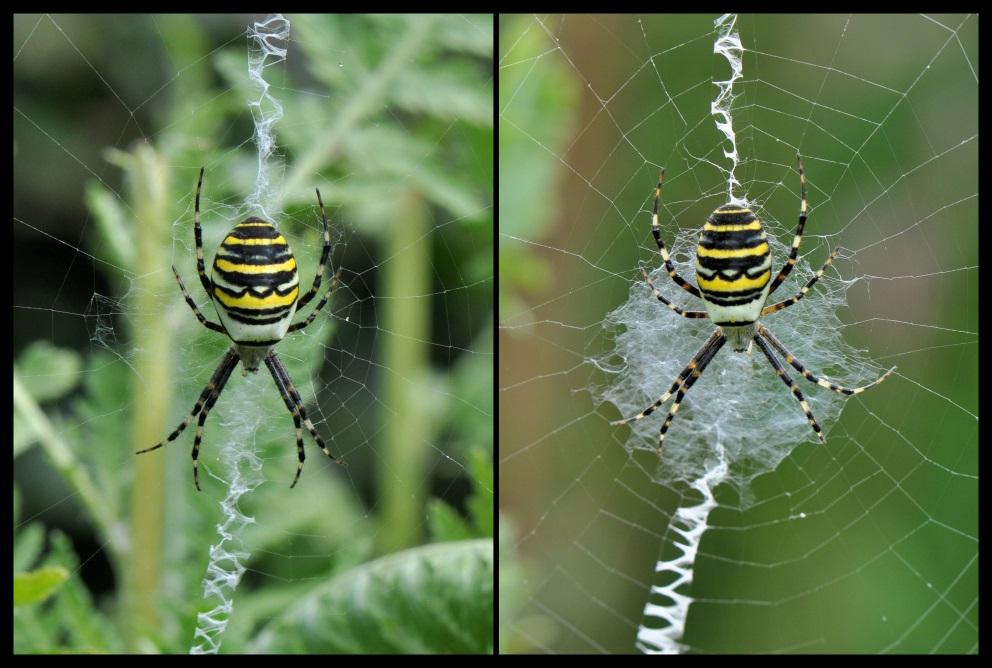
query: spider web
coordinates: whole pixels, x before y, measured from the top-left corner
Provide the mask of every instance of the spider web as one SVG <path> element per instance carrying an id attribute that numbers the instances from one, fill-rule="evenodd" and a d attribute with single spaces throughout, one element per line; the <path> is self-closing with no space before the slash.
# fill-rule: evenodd
<path id="1" fill-rule="evenodd" d="M 507 552 L 519 561 L 517 578 L 500 583 L 513 609 L 505 613 L 500 639 L 507 651 L 625 652 L 658 650 L 644 639 L 682 622 L 667 652 L 976 652 L 978 647 L 977 414 L 977 81 L 977 16 L 768 16 L 734 18 L 743 48 L 741 77 L 734 82 L 730 110 L 739 163 L 724 155 L 733 148 L 710 109 L 732 72 L 727 58 L 713 51 L 722 34 L 711 16 L 502 16 L 500 78 L 501 195 L 500 210 L 500 502 L 513 532 Z M 666 170 L 660 228 L 682 276 L 693 280 L 694 234 L 710 211 L 727 201 L 730 167 L 740 184 L 732 193 L 747 200 L 768 228 L 775 265 L 784 261 L 798 217 L 797 151 L 806 167 L 810 212 L 797 269 L 775 297 L 791 296 L 835 248 L 841 255 L 804 301 L 764 321 L 807 368 L 845 384 L 863 384 L 896 364 L 899 370 L 880 386 L 851 399 L 820 391 L 787 366 L 826 431 L 826 445 L 816 445 L 802 412 L 758 351 L 749 357 L 723 348 L 685 399 L 670 430 L 660 464 L 653 451 L 667 406 L 629 427 L 609 423 L 634 414 L 663 393 L 712 330 L 711 323 L 680 319 L 653 299 L 638 270 L 646 267 L 661 292 L 681 307 L 702 307 L 667 278 L 649 231 L 653 186 L 662 167 Z M 667 611 L 683 605 L 681 622 Z"/>
<path id="2" fill-rule="evenodd" d="M 181 610 L 161 628 L 161 637 L 189 641 L 192 629 L 177 627 L 204 594 L 190 571 L 203 573 L 230 470 L 222 459 L 228 434 L 243 429 L 261 467 L 252 493 L 245 498 L 248 590 L 305 593 L 332 562 L 341 570 L 370 558 L 387 543 L 373 519 L 383 512 L 382 490 L 392 488 L 413 507 L 435 498 L 465 513 L 473 448 L 489 448 L 492 416 L 490 192 L 473 184 L 491 182 L 491 156 L 476 149 L 473 136 L 486 124 L 470 114 L 476 100 L 492 98 L 487 84 L 462 92 L 464 105 L 430 112 L 431 121 L 386 98 L 362 116 L 381 114 L 412 136 L 425 125 L 439 123 L 436 144 L 412 143 L 405 167 L 368 161 L 368 168 L 331 171 L 319 163 L 297 172 L 280 134 L 325 140 L 327 111 L 342 104 L 305 64 L 294 22 L 287 65 L 264 70 L 274 98 L 303 100 L 313 113 L 290 112 L 273 127 L 277 144 L 268 193 L 292 186 L 309 194 L 298 201 L 285 193 L 273 208 L 300 266 L 301 291 L 309 289 L 321 251 L 321 223 L 314 188 L 320 188 L 331 224 L 333 246 L 323 285 L 340 269 L 340 281 L 325 309 L 307 329 L 284 340 L 276 349 L 297 386 L 316 429 L 348 466 L 335 466 L 304 432 L 307 459 L 298 486 L 288 491 L 297 463 L 293 422 L 264 366 L 257 376 L 234 373 L 206 423 L 200 454 L 201 494 L 165 496 L 178 480 L 192 489 L 190 451 L 196 422 L 168 447 L 141 457 L 161 457 L 167 468 L 166 480 L 131 497 L 134 506 L 164 505 L 166 596 L 160 607 Z M 53 408 L 58 432 L 79 441 L 74 455 L 111 497 L 111 514 L 127 521 L 126 493 L 136 465 L 135 444 L 127 427 L 143 393 L 164 395 L 162 438 L 183 419 L 231 342 L 202 328 L 183 301 L 168 266 L 174 264 L 207 319 L 217 320 L 196 276 L 192 221 L 196 172 L 206 164 L 201 208 L 207 270 L 224 233 L 264 203 L 249 203 L 258 164 L 251 115 L 238 77 L 247 77 L 247 16 L 100 17 L 16 16 L 14 72 L 26 94 L 15 98 L 15 355 L 34 341 L 77 351 L 86 362 L 71 378 L 75 393 Z M 77 532 L 81 571 L 98 593 L 110 589 L 105 542 L 86 536 L 87 513 L 78 492 L 57 482 L 36 450 L 17 459 L 16 476 L 30 517 Z M 145 213 L 121 177 L 121 166 L 143 154 L 167 178 L 147 180 L 182 198 L 168 204 L 163 232 L 169 252 L 150 265 L 132 268 L 121 254 L 155 232 L 131 227 Z M 167 330 L 169 373 L 161 385 L 146 375 L 137 322 Z M 355 73 L 381 55 L 344 38 L 332 47 L 342 81 L 363 81 Z M 483 59 L 488 25 L 461 16 L 464 50 Z M 452 149 L 462 161 L 477 160 L 461 180 L 426 171 L 449 160 Z M 76 93 L 75 118 L 69 119 L 44 104 L 67 85 Z M 93 213 L 108 201 L 119 210 L 119 237 L 107 236 Z M 415 456 L 402 466 L 385 443 L 398 432 Z M 411 257 L 421 274 L 407 281 L 421 292 L 392 293 Z M 431 538 L 427 515 L 421 512 L 408 527 L 414 543 Z M 402 356 L 403 344 L 412 342 L 423 357 L 419 363 Z M 82 396 L 92 411 L 81 415 L 70 408 Z M 406 190 L 427 189 L 427 201 L 405 196 Z M 231 632 L 243 639 L 252 627 L 244 624 Z M 190 91 L 206 89 L 215 97 L 193 98 Z M 199 50 L 203 56 L 190 62 L 178 57 Z M 127 60 L 105 45 L 117 41 Z M 382 170 L 394 169 L 389 183 L 381 183 Z M 420 231 L 402 236 L 401 224 Z"/>

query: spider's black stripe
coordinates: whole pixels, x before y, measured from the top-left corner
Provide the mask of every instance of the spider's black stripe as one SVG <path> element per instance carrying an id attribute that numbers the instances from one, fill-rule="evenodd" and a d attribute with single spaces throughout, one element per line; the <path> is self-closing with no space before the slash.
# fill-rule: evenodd
<path id="1" fill-rule="evenodd" d="M 238 341 L 236 340 L 233 342 L 241 346 L 256 348 L 264 348 L 273 346 L 279 343 L 283 339 L 273 339 L 271 340 L 266 340 L 262 341 L 254 340 Z"/>
<path id="2" fill-rule="evenodd" d="M 736 290 L 717 291 L 711 290 L 702 290 L 702 292 L 708 296 L 712 295 L 714 297 L 722 299 L 750 299 L 762 292 L 764 286 L 759 287 Z"/>
<path id="3" fill-rule="evenodd" d="M 758 255 L 746 255 L 735 257 L 715 258 L 697 254 L 697 261 L 698 265 L 708 270 L 720 272 L 723 277 L 730 280 L 746 273 L 749 277 L 754 277 L 762 273 L 765 269 L 758 270 L 755 261 L 756 257 L 763 263 L 766 253 Z"/>
<path id="4" fill-rule="evenodd" d="M 753 212 L 748 209 L 733 205 L 725 205 L 715 210 L 709 217 L 707 221 L 714 225 L 736 225 L 749 223 L 758 219 Z"/>
<path id="5" fill-rule="evenodd" d="M 288 309 L 284 309 L 282 313 L 276 316 L 259 318 L 243 316 L 244 310 L 238 310 L 242 313 L 236 313 L 233 309 L 225 307 L 226 314 L 232 320 L 249 325 L 264 325 L 277 323 L 286 319 L 288 311 Z M 251 311 L 251 313 L 258 313 L 258 311 Z M 272 309 L 265 309 L 267 311 Z"/>
<path id="6" fill-rule="evenodd" d="M 292 252 L 287 249 L 283 251 L 251 251 L 250 253 L 238 252 L 230 252 L 230 249 L 221 249 L 229 252 L 220 252 L 215 256 L 214 267 L 216 269 L 217 260 L 225 260 L 232 263 L 256 266 L 265 265 L 281 264 L 293 257 Z"/>
<path id="7" fill-rule="evenodd" d="M 755 300 L 760 294 L 762 290 L 755 290 L 757 291 L 747 292 L 742 291 L 729 293 L 725 292 L 715 293 L 708 291 L 703 291 L 707 301 L 720 306 L 730 306 L 746 304 Z"/>
<path id="8" fill-rule="evenodd" d="M 215 267 L 217 259 L 223 259 L 235 263 L 256 265 L 275 264 L 287 261 L 293 255 L 287 244 L 267 245 L 243 245 L 223 243 L 214 261 Z"/>
<path id="9" fill-rule="evenodd" d="M 283 315 L 290 310 L 291 305 L 280 306 L 269 308 L 245 308 L 224 306 L 222 303 L 221 305 L 226 313 L 237 314 L 249 317 L 266 317 Z"/>
<path id="10" fill-rule="evenodd" d="M 761 230 L 735 231 L 713 231 L 703 230 L 699 236 L 699 245 L 707 249 L 736 250 L 755 247 L 767 241 Z"/>
<path id="11" fill-rule="evenodd" d="M 278 286 L 293 282 L 298 274 L 296 269 L 288 271 L 278 271 L 263 273 L 230 272 L 218 268 L 215 263 L 213 274 L 220 277 L 226 284 L 249 287 L 265 287 L 274 289 Z"/>
<path id="12" fill-rule="evenodd" d="M 268 290 L 262 291 L 252 290 L 252 296 L 262 299 L 270 296 L 274 294 L 284 297 L 293 291 L 299 288 L 298 284 L 294 284 L 288 288 L 283 290 L 274 285 Z M 223 293 L 231 299 L 237 299 L 245 296 L 248 291 L 248 287 L 242 290 L 233 291 L 224 287 L 219 285 L 214 285 L 215 292 Z M 256 311 L 254 308 L 252 311 Z M 227 309 L 226 305 L 224 308 Z"/>
<path id="13" fill-rule="evenodd" d="M 272 225 L 256 218 L 252 218 L 245 221 L 232 229 L 227 235 L 240 239 L 275 239 L 280 236 L 280 232 Z M 249 225 L 244 225 L 247 223 L 252 223 Z"/>

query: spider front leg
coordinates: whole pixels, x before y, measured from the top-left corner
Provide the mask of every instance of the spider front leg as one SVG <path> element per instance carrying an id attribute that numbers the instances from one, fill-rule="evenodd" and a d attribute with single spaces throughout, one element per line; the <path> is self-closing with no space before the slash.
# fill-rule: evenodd
<path id="1" fill-rule="evenodd" d="M 303 320 L 290 326 L 286 333 L 302 330 L 312 322 L 328 300 L 331 293 L 338 283 L 341 272 L 340 268 L 335 274 L 327 290 L 310 315 Z"/>
<path id="2" fill-rule="evenodd" d="M 198 180 L 195 197 L 195 206 L 194 231 L 197 261 L 197 270 L 201 283 L 208 295 L 212 297 L 213 292 L 211 282 L 205 271 L 205 266 L 200 219 L 200 197 L 204 172 L 204 167 L 201 167 Z"/>
<path id="3" fill-rule="evenodd" d="M 897 367 L 893 367 L 880 377 L 867 385 L 855 388 L 849 388 L 838 385 L 826 379 L 817 376 L 807 370 L 766 327 L 758 323 L 757 330 L 760 335 L 766 338 L 779 353 L 784 356 L 786 362 L 792 366 L 804 376 L 809 381 L 838 393 L 849 395 L 859 394 L 881 383 L 893 373 Z"/>
<path id="4" fill-rule="evenodd" d="M 808 209 L 806 194 L 806 182 L 800 155 L 797 152 L 797 157 L 801 189 L 801 205 L 799 221 L 789 256 L 786 263 L 772 282 L 771 282 L 768 295 L 770 295 L 781 285 L 791 272 L 796 263 L 799 248 L 801 243 L 804 227 L 807 219 Z"/>
<path id="5" fill-rule="evenodd" d="M 665 173 L 663 168 L 660 174 L 656 189 L 653 208 L 652 223 L 652 233 L 668 274 L 672 280 L 686 291 L 698 298 L 702 298 L 701 294 L 697 288 L 689 283 L 678 274 L 670 258 L 670 256 L 662 239 L 659 222 L 659 203 L 661 196 L 661 189 Z"/>
<path id="6" fill-rule="evenodd" d="M 213 287 L 205 272 L 204 255 L 202 244 L 202 235 L 200 221 L 200 196 L 205 168 L 201 167 L 196 190 L 195 199 L 194 233 L 197 259 L 197 270 L 201 283 L 210 299 L 212 299 Z M 198 308 L 188 292 L 175 266 L 171 268 L 187 303 L 193 311 L 199 322 L 212 331 L 226 334 L 226 330 L 219 324 L 209 321 Z"/>
<path id="7" fill-rule="evenodd" d="M 178 283 L 182 293 L 187 303 L 194 313 L 197 318 L 204 326 L 213 331 L 226 334 L 226 330 L 219 324 L 209 321 L 198 308 L 188 292 L 176 268 L 173 265 L 172 269 L 175 277 Z"/>
<path id="8" fill-rule="evenodd" d="M 330 237 L 328 220 L 325 213 L 324 208 L 319 189 L 316 189 L 317 196 L 323 224 L 323 247 L 320 262 L 315 273 L 314 283 L 308 292 L 301 297 L 297 305 L 297 309 L 301 309 L 306 306 L 315 295 L 318 292 L 329 254 L 330 248 Z M 318 311 L 323 304 L 323 302 L 317 308 Z"/>
<path id="9" fill-rule="evenodd" d="M 772 305 L 767 306 L 763 308 L 760 315 L 763 316 L 773 313 L 788 307 L 796 303 L 804 297 L 820 278 L 826 269 L 838 255 L 840 249 L 834 249 L 825 262 L 812 278 L 801 288 L 799 293 L 787 299 Z"/>
<path id="10" fill-rule="evenodd" d="M 790 390 L 800 405 L 811 427 L 816 434 L 821 444 L 826 441 L 821 428 L 812 413 L 811 408 L 801 392 L 792 380 L 763 339 L 756 333 L 753 338 L 767 358 L 778 375 Z"/>

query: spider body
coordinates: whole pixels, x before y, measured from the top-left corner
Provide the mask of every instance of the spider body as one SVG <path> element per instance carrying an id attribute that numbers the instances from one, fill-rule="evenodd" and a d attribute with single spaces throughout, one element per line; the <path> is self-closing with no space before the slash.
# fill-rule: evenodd
<path id="1" fill-rule="evenodd" d="M 700 233 L 697 247 L 696 262 L 697 284 L 709 318 L 718 326 L 734 327 L 751 325 L 757 320 L 767 299 L 770 276 L 771 261 L 767 237 L 760 220 L 748 209 L 733 205 L 724 205 L 711 214 Z"/>
<path id="2" fill-rule="evenodd" d="M 238 224 L 228 232 L 217 251 L 212 267 L 211 282 L 213 288 L 211 295 L 219 320 L 239 351 L 245 373 L 255 372 L 271 347 L 286 337 L 296 311 L 299 292 L 299 277 L 296 261 L 286 240 L 271 223 L 252 217 Z"/>
<path id="3" fill-rule="evenodd" d="M 193 301 L 175 267 L 173 271 L 185 300 L 201 324 L 213 331 L 228 335 L 232 344 L 188 415 L 164 441 L 136 453 L 141 454 L 160 448 L 174 440 L 199 416 L 192 453 L 194 482 L 198 491 L 198 455 L 206 418 L 238 363 L 242 363 L 244 375 L 257 372 L 261 363 L 265 363 L 294 422 L 298 456 L 298 467 L 291 488 L 298 482 L 305 458 L 302 436 L 303 426 L 327 456 L 337 463 L 343 463 L 332 455 L 307 415 L 302 399 L 273 347 L 289 333 L 301 330 L 311 323 L 326 303 L 337 281 L 337 274 L 309 316 L 294 324 L 292 320 L 297 311 L 306 306 L 318 293 L 330 250 L 328 223 L 319 191 L 317 195 L 323 223 L 323 249 L 312 287 L 300 297 L 298 266 L 286 240 L 271 223 L 253 216 L 234 226 L 225 237 L 215 256 L 210 277 L 206 275 L 200 223 L 200 195 L 204 170 L 201 168 L 196 190 L 194 228 L 198 274 L 202 285 L 214 305 L 220 324 L 207 320 Z"/>
<path id="4" fill-rule="evenodd" d="M 772 305 L 766 305 L 768 299 L 790 274 L 796 262 L 808 211 L 804 174 L 801 159 L 798 155 L 801 203 L 799 221 L 788 260 L 772 280 L 770 251 L 761 221 L 750 209 L 733 203 L 719 207 L 709 216 L 700 233 L 696 256 L 697 287 L 684 280 L 675 269 L 661 236 L 658 214 L 664 171 L 656 187 L 652 223 L 652 232 L 667 273 L 678 286 L 703 301 L 706 311 L 687 311 L 673 304 L 655 287 L 648 273 L 642 269 L 645 280 L 659 302 L 683 318 L 709 318 L 717 327 L 665 394 L 637 415 L 612 423 L 621 424 L 645 418 L 674 395 L 675 399 L 660 429 L 656 454 L 661 455 L 666 434 L 685 395 L 722 347 L 729 341 L 733 350 L 743 352 L 755 343 L 798 402 L 821 444 L 825 439 L 805 397 L 786 372 L 773 349 L 806 379 L 832 391 L 849 395 L 858 394 L 882 382 L 894 371 L 894 367 L 870 384 L 856 388 L 843 387 L 808 371 L 758 319 L 788 307 L 803 299 L 837 255 L 836 250 L 831 253 L 824 264 L 796 295 Z"/>

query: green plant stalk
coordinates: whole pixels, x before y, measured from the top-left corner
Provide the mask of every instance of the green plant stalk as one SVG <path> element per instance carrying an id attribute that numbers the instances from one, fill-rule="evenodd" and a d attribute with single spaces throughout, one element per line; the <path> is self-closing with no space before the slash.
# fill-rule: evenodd
<path id="1" fill-rule="evenodd" d="M 55 468 L 75 491 L 98 529 L 107 540 L 108 548 L 117 565 L 127 562 L 128 545 L 124 528 L 115 518 L 115 514 L 107 499 L 99 490 L 82 465 L 27 389 L 21 382 L 15 366 L 13 380 L 13 394 L 14 408 L 31 426 L 38 437 L 40 445 L 49 457 Z"/>
<path id="2" fill-rule="evenodd" d="M 382 367 L 385 371 L 381 419 L 384 429 L 382 466 L 377 467 L 379 497 L 382 501 L 381 528 L 379 535 L 379 552 L 388 553 L 419 543 L 425 516 L 425 483 L 424 464 L 429 445 L 429 419 L 417 389 L 427 381 L 430 301 L 430 237 L 427 205 L 418 194 L 406 190 L 397 203 L 397 210 L 403 212 L 386 238 L 387 246 L 384 256 L 390 259 L 383 264 L 383 328 L 387 335 L 383 338 Z"/>
<path id="3" fill-rule="evenodd" d="M 170 404 L 172 350 L 170 328 L 165 324 L 162 296 L 169 293 L 172 276 L 168 261 L 168 245 L 170 230 L 168 197 L 170 174 L 167 162 L 150 146 L 141 146 L 131 155 L 125 166 L 130 200 L 135 218 L 135 256 L 133 301 L 129 306 L 132 313 L 135 376 L 132 395 L 135 399 L 130 442 L 126 445 L 135 467 L 131 504 L 131 528 L 133 547 L 127 581 L 125 617 L 132 645 L 143 635 L 156 632 L 158 628 L 158 588 L 161 572 L 162 542 L 163 538 L 165 451 L 135 457 L 132 452 L 152 445 L 165 437 Z"/>
<path id="4" fill-rule="evenodd" d="M 362 86 L 350 95 L 348 101 L 337 115 L 333 124 L 328 128 L 316 133 L 317 138 L 309 150 L 296 159 L 287 177 L 278 203 L 279 207 L 295 193 L 302 191 L 315 174 L 332 161 L 348 134 L 367 116 L 380 111 L 388 96 L 390 85 L 408 69 L 421 50 L 430 45 L 430 38 L 436 17 L 425 15 L 411 17 L 412 28 L 399 38 L 379 63 L 378 68 L 364 79 Z"/>

